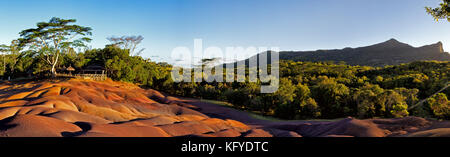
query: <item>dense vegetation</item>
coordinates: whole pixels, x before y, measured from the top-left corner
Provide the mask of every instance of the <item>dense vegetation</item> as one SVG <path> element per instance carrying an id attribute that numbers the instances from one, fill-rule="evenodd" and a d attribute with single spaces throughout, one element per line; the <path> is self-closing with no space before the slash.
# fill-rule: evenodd
<path id="1" fill-rule="evenodd" d="M 425 99 L 446 86 L 449 81 L 450 62 L 440 62 L 436 61 L 418 62 L 378 68 L 363 66 L 353 66 L 323 62 L 305 62 L 281 61 L 280 66 L 281 77 L 279 90 L 272 94 L 259 94 L 260 83 L 222 83 L 218 82 L 212 83 L 182 83 L 166 84 L 162 89 L 172 94 L 209 99 L 217 99 L 229 102 L 240 108 L 288 119 L 335 118 L 350 116 L 362 118 L 383 117 L 402 117 L 410 115 L 448 119 L 450 112 L 447 98 L 450 93 L 449 89 L 445 90 L 429 99 L 425 104 L 411 110 L 407 108 L 414 105 L 420 100 Z"/>
<path id="2" fill-rule="evenodd" d="M 176 83 L 172 81 L 170 73 L 173 66 L 163 63 L 156 63 L 136 55 L 130 55 L 130 49 L 120 45 L 122 43 L 114 43 L 102 49 L 80 49 L 76 52 L 74 47 L 83 47 L 80 40 L 64 44 L 58 51 L 52 46 L 41 45 L 43 48 L 30 48 L 21 44 L 23 39 L 13 41 L 10 45 L 3 45 L 1 50 L 8 53 L 1 55 L 0 67 L 0 77 L 4 79 L 27 77 L 48 77 L 59 68 L 72 66 L 76 69 L 81 69 L 89 65 L 100 65 L 105 67 L 110 78 L 116 80 L 136 83 L 144 87 L 156 89 L 174 95 L 226 101 L 232 103 L 237 108 L 248 110 L 287 119 L 339 118 L 349 116 L 362 118 L 383 117 L 402 117 L 411 115 L 444 119 L 449 119 L 450 111 L 448 100 L 450 89 L 444 90 L 438 94 L 434 93 L 447 86 L 450 79 L 450 62 L 428 61 L 415 62 L 393 66 L 378 67 L 360 66 L 352 66 L 341 63 L 337 64 L 330 62 L 297 62 L 285 60 L 280 61 L 280 87 L 277 92 L 270 94 L 259 94 L 261 83 L 244 82 L 232 82 L 228 83 L 216 82 L 211 83 L 203 82 L 199 83 L 189 82 Z M 423 104 L 411 110 L 407 109 L 425 98 L 426 100 Z M 54 57 L 57 59 L 49 63 L 46 59 Z M 66 30 L 58 29 L 59 35 L 64 34 Z M 40 41 L 25 40 L 30 44 Z M 64 35 L 53 40 L 64 39 Z M 86 27 L 78 27 L 85 29 L 91 31 Z M 58 21 L 63 19 L 51 19 Z M 72 19 L 67 22 L 74 22 Z M 83 41 L 88 42 L 87 38 Z"/>

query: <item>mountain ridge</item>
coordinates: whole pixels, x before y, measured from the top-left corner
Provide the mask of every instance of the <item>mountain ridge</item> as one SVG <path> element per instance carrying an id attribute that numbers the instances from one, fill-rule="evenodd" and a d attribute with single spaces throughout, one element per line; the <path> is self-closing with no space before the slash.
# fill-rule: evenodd
<path id="1" fill-rule="evenodd" d="M 438 42 L 434 44 L 426 45 L 419 47 L 415 47 L 392 38 L 392 39 L 380 43 L 362 47 L 338 49 L 309 51 L 279 51 L 280 59 L 284 60 L 305 61 L 310 61 L 314 62 L 323 61 L 334 61 L 338 62 L 343 61 L 350 65 L 372 66 L 376 66 L 397 65 L 403 63 L 407 63 L 415 61 L 431 60 L 446 61 L 450 61 L 450 54 L 444 51 L 442 42 Z"/>

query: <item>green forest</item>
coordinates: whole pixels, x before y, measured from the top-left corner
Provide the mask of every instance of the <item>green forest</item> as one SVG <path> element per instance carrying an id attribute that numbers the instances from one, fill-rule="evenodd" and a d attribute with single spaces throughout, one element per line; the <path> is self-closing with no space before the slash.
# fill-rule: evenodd
<path id="1" fill-rule="evenodd" d="M 86 46 L 90 39 L 92 28 L 75 25 L 76 20 L 68 19 L 53 18 L 49 21 L 38 23 L 37 28 L 33 28 L 20 32 L 20 38 L 0 47 L 2 52 L 0 64 L 0 76 L 3 80 L 27 78 L 36 78 L 41 79 L 55 77 L 59 69 L 70 66 L 78 70 L 90 65 L 99 65 L 105 67 L 109 78 L 114 80 L 135 83 L 142 87 L 155 89 L 171 95 L 225 101 L 231 103 L 235 108 L 284 119 L 332 119 L 350 116 L 360 118 L 387 118 L 411 116 L 416 116 L 440 119 L 450 119 L 450 108 L 448 103 L 449 89 L 441 90 L 449 85 L 450 61 L 418 61 L 400 65 L 380 67 L 360 66 L 351 66 L 344 63 L 324 62 L 296 62 L 288 60 L 280 60 L 280 86 L 277 92 L 270 94 L 259 94 L 261 83 L 245 82 L 232 82 L 228 83 L 216 82 L 211 83 L 203 82 L 199 83 L 189 82 L 175 83 L 171 77 L 172 66 L 166 63 L 158 63 L 140 56 L 136 49 L 142 37 L 127 37 L 111 39 L 111 44 L 101 49 L 90 49 Z"/>

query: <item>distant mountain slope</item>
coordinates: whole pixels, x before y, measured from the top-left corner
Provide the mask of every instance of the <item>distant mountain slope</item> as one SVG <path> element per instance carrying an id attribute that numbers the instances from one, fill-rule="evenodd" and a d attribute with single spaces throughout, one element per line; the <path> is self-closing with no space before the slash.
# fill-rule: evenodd
<path id="1" fill-rule="evenodd" d="M 376 66 L 395 65 L 403 63 L 408 63 L 414 61 L 427 60 L 450 61 L 450 54 L 443 51 L 443 47 L 441 42 L 416 48 L 404 43 L 402 43 L 394 39 L 391 39 L 385 42 L 365 47 L 355 48 L 350 48 L 331 50 L 303 51 L 288 51 L 280 52 L 280 59 L 286 60 L 303 61 L 337 61 L 335 62 L 343 61 L 350 65 L 361 65 Z"/>

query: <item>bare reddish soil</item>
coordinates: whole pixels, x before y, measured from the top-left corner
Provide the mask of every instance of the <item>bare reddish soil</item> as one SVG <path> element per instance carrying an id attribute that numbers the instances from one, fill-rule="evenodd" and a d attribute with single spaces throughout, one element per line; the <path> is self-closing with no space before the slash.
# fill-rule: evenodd
<path id="1" fill-rule="evenodd" d="M 247 113 L 229 108 L 190 99 L 181 99 L 164 95 L 157 91 L 142 89 L 132 84 L 111 81 L 97 82 L 93 81 L 71 79 L 73 80 L 17 82 L 9 82 L 0 84 L 0 137 L 165 137 L 188 136 L 213 137 L 309 137 L 350 137 L 354 136 L 363 137 L 408 136 L 450 136 L 450 123 L 446 121 L 436 121 L 413 117 L 409 117 L 397 119 L 382 119 L 360 120 L 349 118 L 339 121 L 328 122 L 312 121 L 297 121 L 273 122 L 252 118 Z"/>

